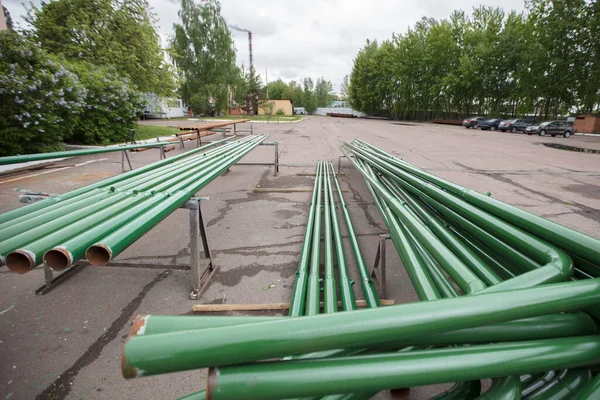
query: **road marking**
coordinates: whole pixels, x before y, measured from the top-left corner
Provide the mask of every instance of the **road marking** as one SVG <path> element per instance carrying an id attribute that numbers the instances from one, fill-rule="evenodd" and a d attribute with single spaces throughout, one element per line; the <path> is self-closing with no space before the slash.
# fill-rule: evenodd
<path id="1" fill-rule="evenodd" d="M 75 167 L 81 166 L 92 163 L 106 160 L 109 158 L 103 158 L 101 159 L 91 160 L 81 163 L 70 166 L 59 168 L 54 169 L 38 173 L 14 178 L 5 180 L 4 181 L 0 181 L 0 185 L 3 184 L 12 182 L 20 180 L 34 177 L 55 172 L 68 169 Z"/>

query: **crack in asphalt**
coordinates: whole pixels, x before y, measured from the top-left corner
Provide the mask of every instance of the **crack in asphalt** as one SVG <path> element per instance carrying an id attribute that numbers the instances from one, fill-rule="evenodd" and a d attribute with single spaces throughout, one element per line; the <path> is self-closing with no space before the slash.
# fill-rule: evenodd
<path id="1" fill-rule="evenodd" d="M 148 293 L 155 285 L 169 276 L 170 271 L 166 270 L 156 276 L 152 281 L 145 285 L 135 298 L 134 298 L 123 308 L 119 317 L 113 321 L 111 325 L 104 334 L 100 336 L 72 366 L 58 376 L 59 377 L 42 392 L 36 396 L 36 400 L 53 399 L 62 399 L 66 397 L 72 389 L 72 384 L 76 377 L 82 369 L 98 359 L 105 347 L 115 339 L 116 339 L 120 331 L 123 329 L 139 307 L 142 301 Z"/>

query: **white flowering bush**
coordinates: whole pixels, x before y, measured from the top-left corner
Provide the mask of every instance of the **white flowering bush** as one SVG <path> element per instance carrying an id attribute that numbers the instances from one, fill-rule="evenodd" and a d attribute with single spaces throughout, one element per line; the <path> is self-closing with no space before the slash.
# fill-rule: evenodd
<path id="1" fill-rule="evenodd" d="M 79 84 L 77 76 L 68 70 L 60 63 L 50 57 L 37 46 L 28 42 L 17 33 L 10 31 L 0 33 L 0 155 L 9 155 L 60 150 L 62 141 L 71 136 L 79 118 L 80 110 L 84 107 L 85 89 Z"/>
<path id="2" fill-rule="evenodd" d="M 77 74 L 81 85 L 86 89 L 83 101 L 84 105 L 81 111 L 80 119 L 69 139 L 69 143 L 90 144 L 106 144 L 126 141 L 132 137 L 131 133 L 145 105 L 142 96 L 132 87 L 127 79 L 119 76 L 114 70 L 85 63 L 76 63 L 67 66 L 70 70 Z"/>

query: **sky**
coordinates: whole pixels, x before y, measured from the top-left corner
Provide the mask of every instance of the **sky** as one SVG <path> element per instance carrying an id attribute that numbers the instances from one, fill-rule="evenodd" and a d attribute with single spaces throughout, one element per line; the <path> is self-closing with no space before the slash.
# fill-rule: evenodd
<path id="1" fill-rule="evenodd" d="M 394 33 L 403 33 L 423 17 L 446 18 L 456 9 L 468 11 L 481 4 L 502 7 L 505 11 L 514 10 L 521 11 L 524 6 L 523 0 L 397 0 L 393 1 L 377 0 L 305 0 L 301 1 L 279 0 L 221 0 L 222 13 L 228 23 L 237 25 L 253 32 L 254 65 L 265 83 L 265 70 L 268 70 L 268 82 L 280 78 L 287 82 L 291 80 L 299 81 L 306 76 L 311 76 L 315 81 L 317 77 L 324 77 L 334 83 L 334 90 L 338 91 L 344 76 L 351 72 L 354 58 L 367 39 L 386 40 Z M 178 20 L 179 0 L 148 0 L 153 8 L 158 19 L 158 29 L 165 47 L 174 25 Z M 237 52 L 238 65 L 248 67 L 248 33 L 232 30 Z M 17 24 L 24 26 L 22 17 L 25 13 L 24 1 L 28 4 L 29 0 L 1 0 Z M 39 0 L 32 1 L 39 4 Z"/>

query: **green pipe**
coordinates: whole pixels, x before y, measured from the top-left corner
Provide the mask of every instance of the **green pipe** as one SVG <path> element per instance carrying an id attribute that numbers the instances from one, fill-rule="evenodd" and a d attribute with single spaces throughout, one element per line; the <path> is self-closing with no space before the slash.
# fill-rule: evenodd
<path id="1" fill-rule="evenodd" d="M 326 164 L 328 168 L 327 186 L 327 195 L 329 199 L 329 203 L 333 208 L 330 213 L 333 232 L 334 243 L 336 251 L 340 286 L 340 294 L 342 305 L 344 311 L 351 311 L 356 309 L 356 305 L 355 301 L 354 292 L 352 287 L 354 283 L 350 278 L 343 245 L 339 222 L 335 208 L 334 196 L 330 179 L 336 179 L 333 164 L 330 162 Z M 373 303 L 367 300 L 367 306 L 372 307 Z M 343 200 L 340 195 L 341 202 Z"/>
<path id="2" fill-rule="evenodd" d="M 442 179 L 404 162 L 397 160 L 394 156 L 379 150 L 383 154 L 387 155 L 389 161 L 395 159 L 396 165 L 423 179 L 433 183 L 472 204 L 503 219 L 508 222 L 524 230 L 589 261 L 595 264 L 600 258 L 600 241 L 587 235 L 505 203 L 490 197 Z"/>
<path id="3" fill-rule="evenodd" d="M 459 382 L 453 386 L 449 389 L 441 393 L 430 398 L 429 400 L 470 400 L 478 397 L 481 392 L 481 384 L 480 380 L 474 380 L 472 381 L 463 381 Z"/>
<path id="4" fill-rule="evenodd" d="M 477 400 L 521 400 L 521 388 L 522 390 L 521 382 L 518 376 L 509 376 L 506 377 L 494 379 L 491 386 L 488 391 L 477 398 Z"/>
<path id="5" fill-rule="evenodd" d="M 202 175 L 183 190 L 172 194 L 168 200 L 161 203 L 137 217 L 128 223 L 88 248 L 85 254 L 88 261 L 94 265 L 104 265 L 116 256 L 178 208 L 198 191 L 223 173 L 265 139 L 261 135 L 257 140 L 227 156 L 217 164 L 204 171 Z"/>
<path id="6" fill-rule="evenodd" d="M 314 225 L 311 249 L 310 267 L 305 306 L 305 315 L 317 315 L 320 311 L 320 295 L 319 282 L 320 254 L 321 250 L 320 246 L 321 238 L 321 208 L 323 173 L 323 162 L 319 161 L 318 173 L 316 178 L 317 184 L 316 215 Z"/>
<path id="7" fill-rule="evenodd" d="M 388 190 L 375 179 L 368 175 L 365 170 L 361 167 L 342 148 L 342 151 L 355 166 L 363 176 L 364 180 L 368 180 L 375 192 L 377 192 L 393 212 L 400 220 L 418 239 L 427 249 L 430 253 L 451 276 L 464 292 L 468 294 L 475 293 L 485 288 L 485 284 L 470 270 L 448 249 L 444 246 L 438 238 L 415 217 L 411 213 L 407 212 L 406 203 L 398 201 Z"/>
<path id="8" fill-rule="evenodd" d="M 533 393 L 544 386 L 550 382 L 558 375 L 556 371 L 550 370 L 541 376 L 536 380 L 526 385 L 522 383 L 522 391 L 521 393 L 523 397 L 526 397 Z"/>
<path id="9" fill-rule="evenodd" d="M 29 232 L 33 229 L 45 223 L 51 222 L 55 225 L 57 217 L 66 215 L 74 210 L 78 210 L 83 207 L 92 203 L 95 203 L 106 197 L 112 192 L 107 189 L 123 191 L 128 189 L 145 190 L 149 187 L 149 183 L 156 182 L 156 171 L 148 171 L 142 174 L 131 177 L 108 187 L 96 188 L 84 194 L 29 213 L 6 222 L 0 225 L 0 241 L 4 240 L 22 232 Z M 237 143 L 241 143 L 242 141 L 229 143 L 214 150 L 212 150 L 192 156 L 172 164 L 162 166 L 159 170 L 161 179 L 166 180 L 173 175 L 170 171 L 177 169 L 178 172 L 183 166 L 191 166 L 192 161 L 196 163 L 198 159 L 214 154 L 216 152 L 220 153 Z M 139 185 L 146 183 L 145 187 Z"/>
<path id="10" fill-rule="evenodd" d="M 590 380 L 590 371 L 587 369 L 568 370 L 563 374 L 547 384 L 546 386 L 527 397 L 528 400 L 549 400 L 572 399 L 577 392 Z"/>
<path id="11" fill-rule="evenodd" d="M 347 205 L 345 201 L 334 169 L 332 167 L 332 173 L 336 188 L 343 216 L 346 223 L 349 238 L 356 262 L 356 266 L 361 280 L 361 285 L 367 305 L 367 307 L 372 308 L 381 306 L 378 294 L 364 261 L 364 258 L 359 245 L 357 236 L 352 222 L 349 213 Z"/>
<path id="12" fill-rule="evenodd" d="M 116 176 L 75 190 L 61 195 L 52 197 L 2 214 L 0 214 L 0 224 L 4 223 L 29 214 L 33 212 L 55 204 L 59 202 L 65 201 L 87 193 L 94 189 L 108 186 L 127 179 L 155 169 L 164 165 L 172 163 L 182 158 L 185 158 L 232 139 L 232 137 L 216 141 L 185 153 L 162 160 Z"/>
<path id="13" fill-rule="evenodd" d="M 374 391 L 391 388 L 434 384 L 462 380 L 473 380 L 497 376 L 513 375 L 556 368 L 570 368 L 595 363 L 600 356 L 600 338 L 596 336 L 558 339 L 417 351 L 412 352 L 304 361 L 268 362 L 246 365 L 210 368 L 206 395 L 213 400 L 234 399 L 238 400 L 259 398 L 263 400 L 287 398 L 291 396 L 311 396 L 331 393 L 335 394 L 341 387 L 349 391 Z"/>
<path id="14" fill-rule="evenodd" d="M 88 155 L 104 153 L 119 151 L 123 151 L 142 148 L 147 148 L 162 147 L 171 143 L 149 143 L 147 144 L 142 144 L 118 146 L 110 147 L 65 151 L 32 154 L 12 156 L 0 157 L 0 165 L 4 165 L 29 162 L 33 161 L 46 160 L 60 158 L 72 157 Z"/>
<path id="15" fill-rule="evenodd" d="M 137 193 L 115 192 L 109 191 L 113 195 L 109 199 L 92 204 L 68 214 L 56 220 L 2 242 L 1 247 L 4 254 L 9 253 L 6 258 L 6 263 L 11 270 L 21 273 L 29 271 L 41 262 L 45 252 L 52 248 L 58 243 L 62 243 L 79 235 L 84 235 L 80 240 L 92 240 L 86 231 L 101 224 L 105 227 L 109 220 L 114 225 L 123 222 L 121 217 L 128 218 L 131 214 L 131 208 L 143 202 L 145 210 L 149 203 L 155 203 L 163 201 L 170 193 Z M 191 182 L 195 180 L 192 171 L 166 182 L 170 184 L 177 183 L 181 184 L 181 179 L 192 177 Z M 66 255 L 69 249 L 60 249 L 62 253 Z M 160 185 L 154 188 L 158 190 L 163 189 Z M 84 248 L 79 254 L 83 254 Z"/>
<path id="16" fill-rule="evenodd" d="M 600 398 L 600 374 L 598 374 L 585 385 L 581 389 L 574 398 L 574 400 L 594 400 Z"/>
<path id="17" fill-rule="evenodd" d="M 324 185 L 323 189 L 324 193 L 324 282 L 324 312 L 325 314 L 337 312 L 337 291 L 334 270 L 333 259 L 332 236 L 332 226 L 330 204 L 330 199 L 329 195 L 330 191 L 330 185 L 329 167 L 327 162 L 323 162 L 324 170 Z"/>
<path id="18" fill-rule="evenodd" d="M 316 199 L 318 191 L 318 179 L 315 179 L 306 228 L 301 251 L 298 269 L 294 283 L 289 313 L 289 317 L 297 317 L 303 315 L 305 303 L 307 286 L 307 270 L 309 263 L 310 250 L 316 213 L 320 213 L 320 211 L 316 206 Z M 316 177 L 320 175 L 321 164 L 317 163 Z"/>
<path id="19" fill-rule="evenodd" d="M 218 365 L 236 364 L 324 350 L 347 348 L 363 348 L 395 340 L 422 336 L 504 322 L 519 319 L 579 309 L 600 302 L 600 279 L 545 285 L 523 290 L 469 296 L 371 309 L 279 320 L 245 325 L 242 336 L 238 330 L 227 327 L 156 335 L 132 337 L 126 344 L 123 366 L 124 377 L 135 377 L 139 369 L 143 375 L 150 375 Z"/>

